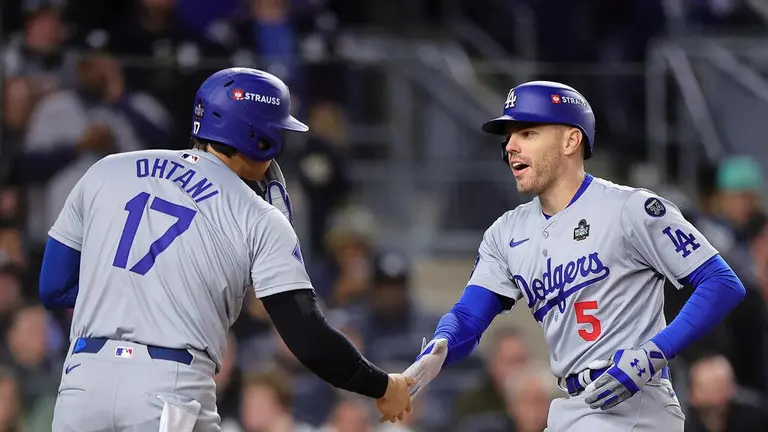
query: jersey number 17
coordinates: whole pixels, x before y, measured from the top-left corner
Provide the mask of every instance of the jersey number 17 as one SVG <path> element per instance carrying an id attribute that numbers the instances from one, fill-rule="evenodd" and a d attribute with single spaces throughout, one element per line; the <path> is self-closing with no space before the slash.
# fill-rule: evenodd
<path id="1" fill-rule="evenodd" d="M 150 209 L 176 218 L 176 222 L 171 225 L 162 235 L 151 244 L 148 252 L 128 270 L 134 273 L 144 275 L 152 268 L 158 255 L 167 249 L 175 239 L 188 230 L 197 212 L 196 210 L 172 203 L 155 196 L 150 205 Z M 128 213 L 112 266 L 125 269 L 127 265 L 128 257 L 145 210 L 151 194 L 141 192 L 126 203 L 125 209 Z"/>

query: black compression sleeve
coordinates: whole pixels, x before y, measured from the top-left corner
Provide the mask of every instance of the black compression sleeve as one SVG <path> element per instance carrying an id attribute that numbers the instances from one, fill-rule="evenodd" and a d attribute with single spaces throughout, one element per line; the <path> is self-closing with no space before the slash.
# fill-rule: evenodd
<path id="1" fill-rule="evenodd" d="M 320 309 L 313 290 L 304 289 L 285 292 L 265 297 L 261 299 L 276 329 L 289 349 L 304 366 L 321 378 L 335 387 L 377 399 L 384 396 L 388 383 L 388 374 L 369 362 L 342 333 L 330 326 Z"/>

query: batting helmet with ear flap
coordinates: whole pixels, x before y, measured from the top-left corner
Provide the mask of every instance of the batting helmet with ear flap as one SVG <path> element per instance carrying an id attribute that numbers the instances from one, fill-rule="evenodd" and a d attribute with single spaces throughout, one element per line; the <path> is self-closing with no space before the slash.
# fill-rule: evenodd
<path id="1" fill-rule="evenodd" d="M 203 82 L 196 95 L 193 113 L 193 137 L 220 143 L 234 148 L 253 160 L 266 161 L 276 158 L 284 150 L 284 131 L 306 132 L 309 130 L 308 126 L 293 117 L 290 112 L 291 100 L 289 89 L 280 79 L 271 74 L 259 70 L 247 68 L 229 68 L 214 73 Z"/>
<path id="2" fill-rule="evenodd" d="M 591 107 L 585 97 L 573 88 L 561 83 L 546 81 L 531 81 L 519 85 L 511 89 L 507 96 L 502 115 L 483 124 L 482 131 L 497 135 L 508 135 L 508 123 L 556 124 L 566 125 L 578 128 L 582 132 L 585 148 L 585 160 L 591 157 L 594 145 L 595 125 L 595 117 Z M 506 141 L 502 146 L 504 160 L 507 160 Z"/>

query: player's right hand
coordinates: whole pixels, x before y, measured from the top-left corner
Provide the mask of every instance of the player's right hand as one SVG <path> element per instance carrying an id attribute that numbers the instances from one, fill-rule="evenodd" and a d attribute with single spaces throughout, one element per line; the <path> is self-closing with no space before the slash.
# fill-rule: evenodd
<path id="1" fill-rule="evenodd" d="M 380 420 L 383 423 L 389 421 L 394 423 L 398 420 L 402 420 L 405 414 L 411 412 L 411 402 L 410 398 L 409 387 L 415 383 L 414 379 L 405 376 L 401 374 L 390 374 L 388 383 L 385 395 L 376 401 L 377 406 L 382 416 Z"/>
<path id="2" fill-rule="evenodd" d="M 284 176 L 277 161 L 273 160 L 268 168 L 264 182 L 264 199 L 276 208 L 281 211 L 290 222 L 293 227 L 294 223 L 292 205 L 287 190 Z"/>
<path id="3" fill-rule="evenodd" d="M 410 391 L 412 399 L 415 399 L 426 387 L 440 372 L 448 354 L 448 340 L 443 338 L 432 339 L 428 344 L 424 338 L 421 351 L 415 362 L 404 371 L 403 374 L 414 379 L 415 383 Z"/>

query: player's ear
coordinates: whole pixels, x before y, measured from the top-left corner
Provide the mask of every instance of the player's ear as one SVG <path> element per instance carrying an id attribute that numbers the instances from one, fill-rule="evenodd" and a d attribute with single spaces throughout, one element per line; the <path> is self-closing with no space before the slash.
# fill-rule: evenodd
<path id="1" fill-rule="evenodd" d="M 582 133 L 580 129 L 571 127 L 567 127 L 564 132 L 562 141 L 563 149 L 565 155 L 569 156 L 579 151 L 581 151 L 580 147 L 583 143 L 583 137 Z"/>

